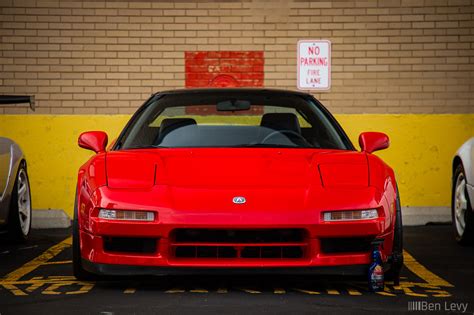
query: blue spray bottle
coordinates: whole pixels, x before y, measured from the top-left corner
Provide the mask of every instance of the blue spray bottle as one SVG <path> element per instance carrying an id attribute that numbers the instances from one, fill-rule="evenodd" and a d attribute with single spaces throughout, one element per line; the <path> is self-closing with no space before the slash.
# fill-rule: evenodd
<path id="1" fill-rule="evenodd" d="M 372 262 L 369 267 L 368 274 L 368 278 L 369 290 L 373 292 L 384 291 L 384 273 L 382 263 L 381 254 L 379 248 L 380 243 L 376 242 L 378 243 L 373 243 L 372 256 Z"/>

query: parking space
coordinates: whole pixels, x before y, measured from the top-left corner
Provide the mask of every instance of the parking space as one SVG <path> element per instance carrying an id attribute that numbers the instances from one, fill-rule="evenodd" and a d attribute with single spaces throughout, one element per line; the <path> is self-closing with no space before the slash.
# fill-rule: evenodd
<path id="1" fill-rule="evenodd" d="M 405 242 L 405 266 L 399 287 L 387 282 L 385 292 L 372 293 L 367 291 L 365 280 L 340 277 L 334 278 L 311 276 L 176 276 L 145 278 L 118 278 L 95 282 L 78 282 L 72 275 L 70 230 L 35 230 L 30 243 L 20 246 L 2 244 L 0 248 L 1 269 L 0 292 L 0 314 L 17 314 L 25 312 L 46 313 L 57 311 L 71 313 L 131 312 L 180 311 L 187 313 L 215 312 L 222 311 L 239 313 L 244 312 L 309 312 L 329 310 L 336 311 L 372 312 L 376 310 L 407 311 L 408 302 L 424 301 L 439 303 L 443 307 L 468 302 L 468 311 L 473 311 L 474 293 L 473 275 L 474 251 L 472 247 L 461 247 L 452 240 L 450 226 L 406 227 Z"/>

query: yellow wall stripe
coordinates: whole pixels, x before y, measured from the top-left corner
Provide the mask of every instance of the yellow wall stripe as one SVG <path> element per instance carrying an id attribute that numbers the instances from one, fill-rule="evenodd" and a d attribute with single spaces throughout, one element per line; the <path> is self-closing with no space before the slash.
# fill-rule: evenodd
<path id="1" fill-rule="evenodd" d="M 384 131 L 391 137 L 391 147 L 387 150 L 376 153 L 395 169 L 398 178 L 403 206 L 450 206 L 451 166 L 452 156 L 460 145 L 474 135 L 474 114 L 415 115 L 411 114 L 390 115 L 375 114 L 335 115 L 356 145 L 359 133 L 363 131 Z M 93 154 L 77 147 L 77 137 L 81 132 L 89 130 L 105 130 L 111 139 L 115 138 L 128 120 L 129 115 L 0 115 L 0 135 L 14 139 L 22 148 L 27 156 L 32 190 L 33 207 L 39 209 L 64 209 L 68 214 L 72 215 L 76 179 L 78 167 Z"/>

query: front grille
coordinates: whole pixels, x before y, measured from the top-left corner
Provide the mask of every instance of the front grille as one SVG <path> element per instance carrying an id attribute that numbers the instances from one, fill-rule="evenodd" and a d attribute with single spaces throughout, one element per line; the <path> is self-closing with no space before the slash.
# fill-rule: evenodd
<path id="1" fill-rule="evenodd" d="M 233 258 L 237 257 L 237 251 L 234 247 L 224 246 L 221 247 L 217 246 L 176 246 L 175 255 L 176 257 L 187 258 Z"/>
<path id="2" fill-rule="evenodd" d="M 117 237 L 104 237 L 104 252 L 112 252 L 141 254 L 151 254 L 156 253 L 157 249 L 157 244 L 158 240 L 154 238 L 139 238 Z"/>
<path id="3" fill-rule="evenodd" d="M 219 230 L 207 229 L 175 229 L 175 243 L 192 242 L 219 243 L 263 243 L 286 242 L 300 242 L 304 240 L 304 230 L 300 229 L 279 229 L 257 230 L 248 230 L 226 229 Z"/>
<path id="4" fill-rule="evenodd" d="M 324 238 L 320 239 L 321 245 L 321 251 L 324 253 L 356 253 L 369 252 L 371 249 L 371 242 L 375 239 L 364 237 L 356 237 L 352 238 Z"/>
<path id="5" fill-rule="evenodd" d="M 245 247 L 241 253 L 241 257 L 246 258 L 303 258 L 303 250 L 302 246 L 272 246 L 270 247 Z"/>
<path id="6" fill-rule="evenodd" d="M 192 258 L 239 259 L 299 259 L 304 258 L 308 244 L 305 230 L 301 229 L 272 229 L 250 230 L 226 229 L 177 229 L 173 231 L 171 239 L 171 255 L 177 258 Z"/>

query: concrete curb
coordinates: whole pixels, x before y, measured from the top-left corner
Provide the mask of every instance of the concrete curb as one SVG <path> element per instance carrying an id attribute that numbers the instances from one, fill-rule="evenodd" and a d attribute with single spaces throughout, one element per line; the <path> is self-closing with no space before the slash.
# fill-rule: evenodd
<path id="1" fill-rule="evenodd" d="M 402 207 L 402 218 L 404 226 L 408 226 L 425 225 L 429 223 L 451 223 L 451 211 L 449 207 Z M 35 209 L 33 212 L 33 216 L 32 227 L 38 229 L 61 228 L 67 228 L 71 226 L 71 218 L 61 209 Z"/>
<path id="2" fill-rule="evenodd" d="M 429 223 L 451 223 L 451 211 L 450 207 L 402 207 L 402 220 L 404 226 L 408 226 L 425 225 Z"/>
<path id="3" fill-rule="evenodd" d="M 67 228 L 71 226 L 71 218 L 61 209 L 34 209 L 32 212 L 32 228 L 39 229 L 64 228 Z"/>

